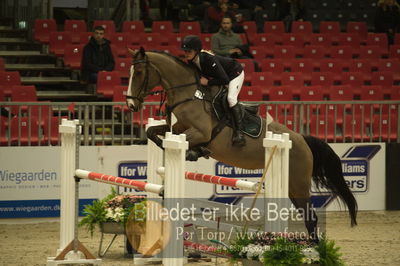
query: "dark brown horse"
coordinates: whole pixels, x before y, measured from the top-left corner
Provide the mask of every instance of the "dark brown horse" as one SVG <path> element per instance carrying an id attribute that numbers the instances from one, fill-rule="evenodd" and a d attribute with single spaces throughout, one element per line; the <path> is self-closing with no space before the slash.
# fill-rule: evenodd
<path id="1" fill-rule="evenodd" d="M 218 135 L 211 139 L 212 131 L 218 121 L 212 110 L 211 103 L 194 97 L 199 87 L 197 72 L 178 58 L 165 53 L 141 49 L 133 55 L 133 62 L 127 95 L 127 105 L 134 112 L 139 111 L 142 107 L 143 100 L 151 91 L 154 87 L 161 85 L 166 95 L 168 106 L 177 119 L 177 123 L 172 126 L 175 134 L 185 133 L 189 144 L 189 157 L 193 158 L 204 155 L 198 145 L 207 142 L 206 149 L 212 152 L 210 156 L 219 161 L 235 166 L 248 169 L 259 169 L 264 168 L 265 159 L 263 143 L 266 127 L 257 139 L 246 136 L 246 147 L 233 147 L 231 141 L 232 131 L 231 127 L 224 127 Z M 326 188 L 336 195 L 347 205 L 351 219 L 351 225 L 356 225 L 357 204 L 343 177 L 340 159 L 328 144 L 314 137 L 301 135 L 276 122 L 271 122 L 268 126 L 268 130 L 277 133 L 289 133 L 293 145 L 290 151 L 289 182 L 289 196 L 295 206 L 301 210 L 307 210 L 310 205 L 310 190 L 312 177 L 316 184 Z M 157 126 L 148 130 L 148 137 L 161 147 L 161 139 L 157 136 L 169 131 L 169 126 Z M 316 231 L 317 222 L 315 213 L 310 212 L 309 217 L 304 217 L 307 229 L 310 234 Z M 210 88 L 212 92 L 216 92 L 219 88 Z"/>

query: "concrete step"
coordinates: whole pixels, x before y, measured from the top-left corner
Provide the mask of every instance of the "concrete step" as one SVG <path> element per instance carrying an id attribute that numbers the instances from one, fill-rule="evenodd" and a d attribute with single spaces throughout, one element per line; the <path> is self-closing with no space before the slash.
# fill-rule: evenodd
<path id="1" fill-rule="evenodd" d="M 8 37 L 0 37 L 0 44 L 28 44 L 28 41 L 24 38 Z"/>
<path id="2" fill-rule="evenodd" d="M 53 64 L 5 64 L 5 69 L 8 70 L 20 71 L 23 70 L 64 70 L 64 68 L 62 67 L 58 67 Z"/>
<path id="3" fill-rule="evenodd" d="M 41 54 L 41 52 L 39 51 L 0 51 L 0 56 L 7 57 L 11 57 L 28 56 L 51 56 L 53 55 L 45 54 Z"/>
<path id="4" fill-rule="evenodd" d="M 59 83 L 68 84 L 77 84 L 81 81 L 77 80 L 74 80 L 68 77 L 21 77 L 21 83 L 24 84 L 61 84 Z"/>
<path id="5" fill-rule="evenodd" d="M 64 91 L 37 91 L 37 94 L 38 98 L 45 98 L 58 99 L 62 99 L 69 98 L 67 99 L 76 98 L 92 98 L 97 96 L 90 93 L 88 93 L 81 91 L 74 91 L 76 90 L 70 91 L 71 90 L 67 91 L 63 90 Z"/>

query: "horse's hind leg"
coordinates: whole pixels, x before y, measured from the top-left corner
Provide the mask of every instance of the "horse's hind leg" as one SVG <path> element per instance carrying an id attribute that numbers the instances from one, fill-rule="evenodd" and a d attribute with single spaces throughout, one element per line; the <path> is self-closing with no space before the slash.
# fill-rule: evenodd
<path id="1" fill-rule="evenodd" d="M 318 218 L 315 211 L 312 207 L 311 200 L 310 198 L 291 198 L 291 200 L 299 212 L 302 216 L 304 220 L 306 229 L 307 229 L 309 237 L 313 240 L 317 242 L 318 240 L 318 227 L 317 229 Z"/>

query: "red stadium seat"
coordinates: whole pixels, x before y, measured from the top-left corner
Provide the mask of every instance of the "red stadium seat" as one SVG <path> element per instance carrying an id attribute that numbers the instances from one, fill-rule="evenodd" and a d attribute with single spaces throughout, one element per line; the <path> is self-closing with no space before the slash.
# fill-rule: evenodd
<path id="1" fill-rule="evenodd" d="M 244 21 L 243 23 L 243 27 L 247 34 L 253 35 L 257 33 L 257 27 L 255 21 Z"/>
<path id="2" fill-rule="evenodd" d="M 292 88 L 292 86 L 273 86 L 275 87 L 271 87 L 269 93 L 269 101 L 292 101 L 294 96 Z"/>
<path id="3" fill-rule="evenodd" d="M 282 59 L 263 59 L 265 60 L 261 60 L 260 65 L 262 73 L 263 72 L 272 72 L 280 74 L 280 73 L 284 72 L 285 68 Z"/>
<path id="4" fill-rule="evenodd" d="M 201 33 L 201 27 L 199 22 L 198 21 L 186 22 L 182 22 L 182 20 L 179 24 L 179 31 L 180 33 L 197 35 Z"/>
<path id="5" fill-rule="evenodd" d="M 329 34 L 324 33 L 320 34 L 312 34 L 310 37 L 310 45 L 317 45 L 326 46 L 330 46 L 333 44 L 334 40 L 334 36 L 333 34 Z"/>
<path id="6" fill-rule="evenodd" d="M 332 72 L 338 74 L 342 73 L 343 72 L 345 67 L 344 62 L 345 61 L 341 59 L 337 59 L 327 58 L 320 61 L 319 66 L 320 72 Z"/>
<path id="7" fill-rule="evenodd" d="M 285 33 L 287 34 L 283 34 L 283 45 L 291 45 L 295 47 L 303 47 L 305 42 L 303 34 L 299 33 Z"/>
<path id="8" fill-rule="evenodd" d="M 390 58 L 400 58 L 400 45 L 391 45 L 389 49 L 389 54 Z"/>
<path id="9" fill-rule="evenodd" d="M 387 55 L 387 50 L 377 45 L 370 45 L 366 46 L 360 46 L 358 53 L 360 59 L 379 59 Z"/>
<path id="10" fill-rule="evenodd" d="M 339 34 L 340 32 L 340 23 L 337 21 L 322 21 L 320 22 L 319 31 L 321 33 L 328 33 Z"/>
<path id="11" fill-rule="evenodd" d="M 239 97 L 241 101 L 262 101 L 263 99 L 261 88 L 257 86 L 243 86 L 240 92 Z"/>
<path id="12" fill-rule="evenodd" d="M 19 85 L 21 84 L 21 80 L 20 73 L 17 71 L 5 71 L 7 72 L 2 72 L 0 75 L 0 86 L 4 87 L 3 88 L 3 91 L 6 97 L 11 95 L 11 90 L 12 86 Z"/>
<path id="13" fill-rule="evenodd" d="M 381 115 L 377 114 L 379 115 L 374 115 L 373 124 L 373 136 L 375 141 L 381 141 L 385 142 L 389 140 L 392 142 L 397 141 L 398 135 L 397 137 L 398 123 L 398 119 L 397 115 L 395 115 L 391 114 L 389 118 L 389 114 L 385 114 Z"/>
<path id="14" fill-rule="evenodd" d="M 330 47 L 330 51 L 329 53 L 331 58 L 351 59 L 353 58 L 353 47 L 346 45 L 348 46 L 334 46 Z"/>
<path id="15" fill-rule="evenodd" d="M 326 51 L 326 47 L 325 47 L 321 45 L 306 45 L 303 50 L 303 56 L 304 58 L 317 59 L 322 59 L 325 57 Z"/>
<path id="16" fill-rule="evenodd" d="M 372 33 L 367 35 L 366 44 L 367 45 L 375 45 L 379 46 L 384 49 L 387 49 L 388 47 L 388 41 L 386 33 Z"/>
<path id="17" fill-rule="evenodd" d="M 289 61 L 290 67 L 291 72 L 302 72 L 306 75 L 310 75 L 310 73 L 314 71 L 314 63 L 312 59 L 310 58 L 297 58 L 299 59 L 294 59 Z"/>
<path id="18" fill-rule="evenodd" d="M 255 34 L 253 41 L 254 46 L 261 46 L 268 47 L 273 46 L 277 44 L 281 44 L 283 40 L 283 34 L 259 33 L 260 34 Z"/>
<path id="19" fill-rule="evenodd" d="M 87 26 L 85 21 L 83 20 L 65 20 L 64 25 L 64 31 L 66 32 L 70 32 L 71 34 L 73 44 L 74 43 L 79 43 L 80 41 L 80 33 L 83 32 L 87 32 Z"/>
<path id="20" fill-rule="evenodd" d="M 91 32 L 81 32 L 79 35 L 79 44 L 87 44 L 90 40 L 93 35 L 93 33 Z"/>
<path id="21" fill-rule="evenodd" d="M 64 60 L 64 65 L 76 70 L 80 69 L 81 67 L 81 63 L 84 45 L 85 44 L 70 44 L 65 47 Z"/>
<path id="22" fill-rule="evenodd" d="M 359 35 L 355 33 L 342 33 L 338 35 L 337 40 L 337 44 L 341 46 L 346 45 L 351 46 L 355 48 L 357 48 L 359 47 L 361 43 L 361 39 Z"/>
<path id="23" fill-rule="evenodd" d="M 318 86 L 328 87 L 334 85 L 334 74 L 331 72 L 314 72 L 312 73 L 311 74 L 311 85 L 314 86 Z"/>
<path id="24" fill-rule="evenodd" d="M 163 34 L 168 33 L 173 33 L 173 26 L 172 21 L 154 21 L 152 24 L 152 32 L 155 33 L 159 33 Z"/>
<path id="25" fill-rule="evenodd" d="M 211 50 L 211 45 L 212 35 L 214 34 L 205 33 L 203 33 L 199 35 L 200 39 L 202 40 L 203 48 L 203 49 L 210 50 Z M 178 47 L 180 47 L 180 43 L 179 41 Z"/>
<path id="26" fill-rule="evenodd" d="M 120 85 L 121 85 L 121 81 L 119 73 L 115 71 L 110 72 L 104 71 L 98 73 L 97 86 L 97 93 L 101 93 L 102 94 L 106 97 L 111 98 L 114 92 L 114 87 Z"/>
<path id="27" fill-rule="evenodd" d="M 349 68 L 348 71 L 351 72 L 356 72 L 369 73 L 372 71 L 371 60 L 367 59 L 353 59 L 355 60 L 351 60 L 349 64 Z"/>
<path id="28" fill-rule="evenodd" d="M 249 50 L 255 60 L 260 61 L 261 61 L 266 58 L 266 54 L 265 47 L 261 46 L 250 46 L 250 48 Z"/>
<path id="29" fill-rule="evenodd" d="M 359 72 L 343 72 L 342 74 L 341 83 L 344 85 L 349 85 L 359 87 L 359 86 L 363 86 L 365 83 L 365 76 L 363 73 Z"/>
<path id="30" fill-rule="evenodd" d="M 115 58 L 115 68 L 114 70 L 119 72 L 121 77 L 124 78 L 129 78 L 132 59 L 130 58 Z"/>
<path id="31" fill-rule="evenodd" d="M 254 63 L 252 59 L 237 59 L 237 60 L 242 66 L 244 70 L 245 74 L 245 82 L 247 82 L 251 83 L 252 77 L 253 72 L 255 72 L 255 68 Z"/>
<path id="32" fill-rule="evenodd" d="M 291 28 L 291 32 L 294 33 L 304 34 L 307 35 L 312 34 L 312 25 L 310 21 L 293 21 Z"/>
<path id="33" fill-rule="evenodd" d="M 56 21 L 53 19 L 37 19 L 35 20 L 34 29 L 34 39 L 37 41 L 48 44 L 50 40 L 50 34 L 51 32 L 55 32 L 57 30 Z"/>
<path id="34" fill-rule="evenodd" d="M 115 24 L 113 20 L 94 20 L 93 23 L 93 29 L 97 26 L 102 26 L 105 30 L 105 35 L 108 36 L 111 34 L 116 32 L 116 29 Z"/>
<path id="35" fill-rule="evenodd" d="M 41 128 L 40 130 L 39 124 L 37 118 L 33 117 L 13 117 L 11 120 L 11 132 L 10 137 L 12 145 L 38 145 L 40 139 L 39 139 Z"/>
<path id="36" fill-rule="evenodd" d="M 311 116 L 309 126 L 309 132 L 308 134 L 319 138 L 329 142 L 336 141 L 340 141 L 342 140 L 341 136 L 338 135 L 338 132 L 336 124 L 334 120 L 333 116 L 329 116 L 319 115 L 320 116 L 313 115 L 315 116 Z"/>
<path id="37" fill-rule="evenodd" d="M 296 57 L 296 51 L 295 47 L 291 46 L 285 46 L 281 45 L 283 46 L 276 46 L 271 49 L 272 51 L 272 56 L 273 58 L 288 59 L 292 59 Z M 268 56 L 268 52 L 270 51 L 267 51 L 267 58 Z"/>
<path id="38" fill-rule="evenodd" d="M 394 85 L 393 82 L 393 72 L 387 71 L 381 71 L 377 72 L 373 72 L 371 76 L 371 84 L 374 85 L 378 85 L 386 87 L 390 87 Z"/>
<path id="39" fill-rule="evenodd" d="M 264 33 L 285 33 L 285 29 L 283 21 L 265 21 L 264 24 Z"/>
<path id="40" fill-rule="evenodd" d="M 366 39 L 368 34 L 367 23 L 365 22 L 353 22 L 349 21 L 351 22 L 347 22 L 346 28 L 346 32 L 349 33 L 358 33 L 360 36 L 362 40 Z"/>
<path id="41" fill-rule="evenodd" d="M 144 33 L 144 26 L 143 21 L 139 20 L 137 21 L 124 21 L 123 23 L 122 32 L 133 33 Z"/>
<path id="42" fill-rule="evenodd" d="M 361 123 L 362 118 L 360 117 L 362 116 L 351 115 L 347 115 L 346 114 L 345 119 L 343 126 L 343 135 L 345 140 L 348 141 L 355 142 L 359 142 L 362 140 L 367 141 L 371 138 L 367 135 L 367 126 L 369 126 L 365 123 Z"/>
<path id="43" fill-rule="evenodd" d="M 53 116 L 48 119 L 44 121 L 46 121 L 43 126 L 44 144 L 59 145 L 61 141 L 61 139 L 59 133 L 59 126 L 61 123 L 61 119 L 64 117 L 55 116 Z"/>
<path id="44" fill-rule="evenodd" d="M 285 86 L 294 86 L 296 90 L 304 86 L 304 77 L 303 73 L 299 72 L 283 72 L 280 76 L 281 81 L 281 85 Z"/>
<path id="45" fill-rule="evenodd" d="M 114 57 L 125 56 L 127 53 L 127 48 L 129 47 L 130 41 L 129 34 L 127 33 L 112 33 L 114 34 L 110 34 L 110 38 L 111 44 L 115 46 L 115 50 L 116 54 L 114 54 Z"/>
<path id="46" fill-rule="evenodd" d="M 64 54 L 65 49 L 66 45 L 71 44 L 72 44 L 72 36 L 70 32 L 51 32 L 50 34 L 49 47 L 50 52 L 55 54 L 57 56 L 63 56 Z"/>

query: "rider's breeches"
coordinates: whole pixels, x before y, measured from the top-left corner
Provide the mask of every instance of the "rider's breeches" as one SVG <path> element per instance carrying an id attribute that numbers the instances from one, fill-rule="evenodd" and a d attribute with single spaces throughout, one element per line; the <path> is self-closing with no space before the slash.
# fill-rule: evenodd
<path id="1" fill-rule="evenodd" d="M 228 94 L 227 98 L 229 106 L 230 107 L 232 107 L 236 105 L 238 101 L 238 96 L 242 87 L 242 86 L 244 79 L 244 71 L 242 71 L 238 76 L 229 82 L 228 89 Z"/>

